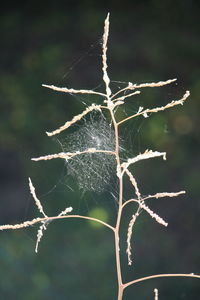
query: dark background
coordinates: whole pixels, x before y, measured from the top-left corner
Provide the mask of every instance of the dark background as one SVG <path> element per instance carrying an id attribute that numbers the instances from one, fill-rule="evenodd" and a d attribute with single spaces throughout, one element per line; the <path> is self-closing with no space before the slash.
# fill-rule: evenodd
<path id="1" fill-rule="evenodd" d="M 39 215 L 34 207 L 28 188 L 28 176 L 32 178 L 33 183 L 48 215 L 55 215 L 65 208 L 71 205 L 76 213 L 103 216 L 114 225 L 116 212 L 115 204 L 110 194 L 81 193 L 72 179 L 66 178 L 66 171 L 63 161 L 33 162 L 29 158 L 61 151 L 58 143 L 46 136 L 45 131 L 55 129 L 84 109 L 83 101 L 90 105 L 94 100 L 90 97 L 75 97 L 50 91 L 41 87 L 42 83 L 78 88 L 94 88 L 102 83 L 101 74 L 101 38 L 103 31 L 103 23 L 108 11 L 110 11 L 110 30 L 108 58 L 110 78 L 117 81 L 148 82 L 178 78 L 177 83 L 165 88 L 147 89 L 127 106 L 127 113 L 137 110 L 139 106 L 150 107 L 163 105 L 172 100 L 181 98 L 186 90 L 190 90 L 191 96 L 185 105 L 157 114 L 146 120 L 131 121 L 121 133 L 127 137 L 130 157 L 147 149 L 167 151 L 168 159 L 166 163 L 159 159 L 138 163 L 133 170 L 144 194 L 166 191 L 177 191 L 185 189 L 187 194 L 178 198 L 149 201 L 149 206 L 169 223 L 168 228 L 164 228 L 143 213 L 135 226 L 133 237 L 133 267 L 128 267 L 125 253 L 127 225 L 133 212 L 132 207 L 127 208 L 122 223 L 121 249 L 124 281 L 158 273 L 199 273 L 200 268 L 199 217 L 200 208 L 199 201 L 199 140 L 200 74 L 199 64 L 200 42 L 199 1 L 155 1 L 82 1 L 34 1 L 10 3 L 4 3 L 1 8 L 0 23 L 1 39 L 0 58 L 0 118 L 1 122 L 0 139 L 0 193 L 1 197 L 0 208 L 1 224 L 21 222 Z M 38 255 L 34 253 L 35 243 L 38 225 L 25 230 L 0 232 L 0 299 L 72 299 L 88 300 L 92 299 L 109 300 L 117 298 L 114 249 L 112 235 L 108 230 L 83 220 L 72 220 L 54 222 L 49 226 L 40 245 Z M 182 278 L 174 279 L 156 279 L 135 285 L 127 289 L 123 299 L 153 299 L 153 288 L 158 287 L 161 299 L 197 299 L 200 292 L 200 285 L 197 279 Z M 131 197 L 128 185 L 125 197 Z"/>

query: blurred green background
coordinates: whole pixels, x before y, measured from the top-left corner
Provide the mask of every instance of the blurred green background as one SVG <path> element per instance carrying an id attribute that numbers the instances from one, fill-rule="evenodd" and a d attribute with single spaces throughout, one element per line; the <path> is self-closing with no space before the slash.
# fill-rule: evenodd
<path id="1" fill-rule="evenodd" d="M 184 105 L 152 116 L 144 120 L 132 121 L 122 128 L 122 136 L 126 136 L 129 155 L 132 156 L 147 149 L 167 151 L 167 163 L 160 159 L 138 163 L 133 170 L 144 195 L 157 192 L 186 190 L 187 194 L 179 198 L 154 200 L 149 202 L 149 206 L 162 216 L 170 225 L 164 229 L 143 213 L 135 226 L 133 237 L 133 267 L 128 267 L 125 252 L 127 226 L 135 207 L 130 206 L 126 209 L 122 223 L 121 253 L 124 280 L 130 280 L 142 276 L 160 273 L 200 273 L 200 246 L 199 231 L 200 227 L 199 180 L 199 149 L 200 73 L 199 63 L 200 41 L 199 2 L 190 0 L 109 1 L 26 1 L 13 4 L 6 3 L 1 7 L 0 18 L 1 43 L 0 94 L 0 166 L 1 170 L 0 191 L 1 196 L 0 209 L 0 224 L 21 222 L 38 215 L 28 191 L 28 177 L 30 176 L 47 213 L 51 215 L 57 214 L 66 207 L 72 206 L 77 213 L 101 216 L 114 225 L 116 214 L 116 204 L 111 194 L 81 193 L 72 179 L 66 177 L 66 170 L 63 161 L 33 162 L 29 158 L 61 151 L 59 144 L 53 139 L 47 137 L 45 132 L 55 129 L 84 109 L 83 101 L 89 104 L 95 100 L 91 97 L 83 98 L 58 93 L 42 88 L 41 83 L 78 88 L 88 88 L 93 89 L 102 83 L 101 74 L 101 40 L 104 19 L 110 10 L 110 32 L 108 58 L 110 78 L 115 81 L 148 82 L 178 78 L 177 83 L 165 88 L 151 89 L 144 90 L 141 96 L 129 100 L 125 113 L 130 113 L 137 110 L 139 106 L 149 107 L 165 105 L 171 100 L 180 99 L 187 89 L 191 91 L 191 97 Z M 25 230 L 0 232 L 0 299 L 28 299 L 113 300 L 117 298 L 114 249 L 112 232 L 83 220 L 70 220 L 51 223 L 40 244 L 38 255 L 34 253 L 37 230 L 37 225 Z M 127 289 L 123 300 L 136 299 L 153 299 L 153 289 L 158 287 L 161 299 L 197 299 L 200 292 L 200 285 L 198 279 L 158 279 L 138 284 Z M 131 190 L 127 183 L 126 198 L 131 197 Z M 122 84 L 113 82 L 113 86 Z"/>

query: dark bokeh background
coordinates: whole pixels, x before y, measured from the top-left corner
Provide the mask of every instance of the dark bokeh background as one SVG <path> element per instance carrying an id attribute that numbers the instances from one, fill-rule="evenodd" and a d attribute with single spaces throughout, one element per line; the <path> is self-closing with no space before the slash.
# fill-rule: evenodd
<path id="1" fill-rule="evenodd" d="M 72 192 L 68 186 L 77 189 L 73 182 L 67 183 L 63 161 L 31 162 L 30 158 L 45 154 L 60 151 L 59 144 L 46 136 L 44 131 L 55 129 L 84 108 L 82 101 L 93 102 L 92 98 L 82 99 L 68 95 L 59 94 L 41 87 L 42 83 L 79 88 L 94 88 L 102 83 L 100 51 L 104 20 L 109 10 L 111 14 L 111 21 L 109 45 L 109 72 L 111 79 L 118 81 L 147 82 L 178 78 L 177 85 L 155 90 L 147 90 L 127 107 L 128 114 L 140 106 L 151 107 L 165 104 L 169 101 L 180 98 L 188 88 L 191 92 L 191 97 L 183 106 L 155 115 L 145 121 L 131 122 L 123 129 L 129 142 L 130 156 L 148 149 L 168 152 L 168 161 L 155 160 L 138 163 L 134 170 L 144 194 L 157 192 L 186 190 L 187 194 L 181 198 L 153 200 L 148 205 L 169 222 L 168 228 L 163 228 L 143 214 L 135 227 L 133 238 L 134 265 L 127 268 L 125 245 L 127 225 L 131 215 L 131 206 L 124 212 L 121 248 L 124 280 L 130 280 L 141 276 L 167 272 L 199 273 L 200 269 L 199 215 L 200 211 L 199 196 L 199 140 L 200 74 L 199 63 L 200 43 L 199 2 L 190 0 L 174 1 L 112 1 L 108 3 L 82 0 L 84 1 L 59 1 L 55 2 L 39 1 L 17 2 L 13 5 L 5 3 L 1 8 L 0 23 L 1 38 L 0 99 L 0 116 L 1 120 L 0 141 L 0 166 L 1 170 L 0 191 L 0 224 L 20 222 L 38 215 L 28 191 L 28 179 L 30 175 L 48 215 L 56 214 L 65 207 L 73 205 L 75 212 L 92 215 L 97 214 L 107 218 L 109 223 L 114 223 L 116 212 L 115 204 L 109 193 L 98 195 L 87 193 L 83 195 L 78 191 Z M 115 268 L 115 260 L 112 235 L 108 230 L 85 221 L 69 220 L 56 222 L 50 225 L 40 245 L 39 254 L 34 254 L 37 226 L 24 230 L 12 232 L 0 232 L 0 299 L 27 299 L 114 300 L 117 296 Z M 158 287 L 161 299 L 198 299 L 200 288 L 198 279 L 156 279 L 128 288 L 123 299 L 153 299 L 153 288 Z M 131 196 L 127 186 L 127 197 Z"/>

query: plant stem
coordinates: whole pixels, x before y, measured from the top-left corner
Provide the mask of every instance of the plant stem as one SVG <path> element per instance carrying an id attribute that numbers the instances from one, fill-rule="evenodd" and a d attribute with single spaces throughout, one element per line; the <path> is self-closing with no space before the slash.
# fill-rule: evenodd
<path id="1" fill-rule="evenodd" d="M 123 181 L 122 177 L 119 177 L 119 189 L 118 212 L 117 216 L 116 225 L 114 229 L 115 241 L 115 245 L 116 265 L 117 270 L 118 288 L 118 300 L 122 300 L 124 287 L 123 288 L 121 269 L 120 255 L 119 236 L 120 225 L 122 212 L 123 206 L 122 204 L 123 200 Z M 117 168 L 121 169 L 121 166 L 119 154 L 119 139 L 118 126 L 112 109 L 110 109 L 110 112 L 112 120 L 115 133 L 115 155 L 117 164 Z"/>
<path id="2" fill-rule="evenodd" d="M 152 279 L 164 277 L 164 278 L 169 277 L 187 277 L 196 278 L 200 279 L 200 275 L 197 275 L 193 273 L 189 274 L 180 274 L 176 273 L 178 274 L 158 274 L 144 277 L 140 278 L 137 279 L 126 283 L 125 285 L 124 283 L 124 288 L 129 287 L 127 286 L 133 285 L 139 282 L 143 282 L 143 281 Z"/>
<path id="3" fill-rule="evenodd" d="M 119 237 L 119 231 L 121 218 L 122 210 L 122 206 L 123 205 L 119 206 L 117 219 L 116 226 L 114 231 L 115 237 L 115 245 L 116 263 L 117 272 L 118 284 L 118 300 L 122 300 L 123 294 L 123 287 L 122 278 L 121 269 L 120 254 Z M 120 190 L 121 192 L 123 187 L 122 183 L 122 179 L 120 179 Z M 121 194 L 121 193 L 122 192 L 118 193 Z M 120 204 L 120 201 L 119 202 Z"/>

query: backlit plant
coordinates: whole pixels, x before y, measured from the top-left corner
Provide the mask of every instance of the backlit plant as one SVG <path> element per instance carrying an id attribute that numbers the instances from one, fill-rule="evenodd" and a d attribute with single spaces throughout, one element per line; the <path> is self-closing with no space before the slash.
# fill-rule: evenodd
<path id="1" fill-rule="evenodd" d="M 75 116 L 57 129 L 51 132 L 46 132 L 49 137 L 58 135 L 83 119 L 88 115 L 96 112 L 98 116 L 97 120 L 86 120 L 84 125 L 79 128 L 77 132 L 69 134 L 66 140 L 62 142 L 63 153 L 50 154 L 36 158 L 31 159 L 35 161 L 57 159 L 63 159 L 67 165 L 68 174 L 76 178 L 81 189 L 97 192 L 101 192 L 112 179 L 113 173 L 113 169 L 118 183 L 118 189 L 117 214 L 116 223 L 112 225 L 99 219 L 84 215 L 72 214 L 72 207 L 66 208 L 55 216 L 48 216 L 45 212 L 42 205 L 35 192 L 35 189 L 29 177 L 29 183 L 30 191 L 41 216 L 20 224 L 0 226 L 0 230 L 13 229 L 18 229 L 31 226 L 34 224 L 39 224 L 35 251 L 38 252 L 38 246 L 47 227 L 49 222 L 57 219 L 80 218 L 100 223 L 110 229 L 114 237 L 115 244 L 116 270 L 118 285 L 118 300 L 122 300 L 125 289 L 139 282 L 159 277 L 191 277 L 200 278 L 200 276 L 192 273 L 188 274 L 157 274 L 133 280 L 128 282 L 124 282 L 121 267 L 120 252 L 119 245 L 120 237 L 119 233 L 123 209 L 133 202 L 137 205 L 137 209 L 131 212 L 132 216 L 127 231 L 127 247 L 126 252 L 129 265 L 132 265 L 133 260 L 132 256 L 131 241 L 133 229 L 142 210 L 157 222 L 164 226 L 169 225 L 165 220 L 151 209 L 147 204 L 148 200 L 153 198 L 158 199 L 164 197 L 175 197 L 185 193 L 185 191 L 156 193 L 152 195 L 143 196 L 138 184 L 133 174 L 130 170 L 130 166 L 142 160 L 160 157 L 166 160 L 166 153 L 149 150 L 124 160 L 121 156 L 123 152 L 123 146 L 119 134 L 120 126 L 131 119 L 141 116 L 147 119 L 151 113 L 155 113 L 184 104 L 190 94 L 187 90 L 181 99 L 172 101 L 164 106 L 144 109 L 143 107 L 139 107 L 137 112 L 126 117 L 118 120 L 116 113 L 118 107 L 125 105 L 128 98 L 133 97 L 141 93 L 141 89 L 146 88 L 161 87 L 176 81 L 176 79 L 171 79 L 164 81 L 148 83 L 135 84 L 130 82 L 123 88 L 113 93 L 110 86 L 110 79 L 107 70 L 107 43 L 109 35 L 109 13 L 105 21 L 102 48 L 102 62 L 103 80 L 105 87 L 105 92 L 101 92 L 82 89 L 78 90 L 64 87 L 60 88 L 53 85 L 43 85 L 43 86 L 59 92 L 75 94 L 97 95 L 102 98 L 102 104 L 93 104 L 89 106 L 81 113 Z M 124 200 L 124 177 L 126 176 L 132 186 L 132 198 Z M 154 289 L 154 298 L 158 300 L 158 290 Z M 76 141 L 76 148 L 71 141 Z"/>

